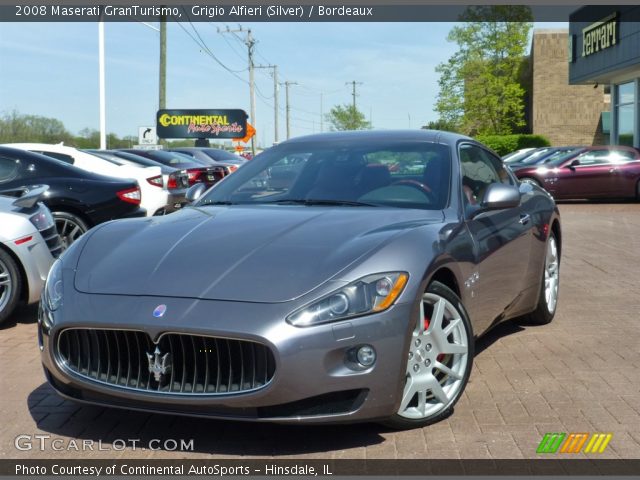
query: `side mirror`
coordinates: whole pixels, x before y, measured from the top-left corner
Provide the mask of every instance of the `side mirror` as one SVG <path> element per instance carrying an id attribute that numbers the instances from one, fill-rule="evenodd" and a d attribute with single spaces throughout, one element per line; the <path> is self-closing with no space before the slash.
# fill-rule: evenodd
<path id="1" fill-rule="evenodd" d="M 187 201 L 190 203 L 197 201 L 203 194 L 207 188 L 203 183 L 199 183 L 190 187 L 187 191 L 185 196 Z"/>
<path id="2" fill-rule="evenodd" d="M 580 161 L 579 159 L 575 159 L 571 161 L 567 167 L 573 170 L 576 166 L 580 165 Z"/>
<path id="3" fill-rule="evenodd" d="M 485 192 L 481 207 L 482 211 L 513 208 L 518 207 L 520 203 L 521 195 L 518 187 L 511 185 L 495 183 L 490 185 Z"/>

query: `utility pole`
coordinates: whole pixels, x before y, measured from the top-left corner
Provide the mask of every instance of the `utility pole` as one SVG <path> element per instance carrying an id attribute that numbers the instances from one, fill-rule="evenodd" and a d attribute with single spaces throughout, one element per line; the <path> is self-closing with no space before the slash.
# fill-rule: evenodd
<path id="1" fill-rule="evenodd" d="M 356 87 L 358 85 L 362 85 L 362 82 L 356 82 L 355 80 L 351 82 L 346 82 L 346 85 L 352 84 L 352 89 L 353 105 L 354 113 L 356 110 L 356 96 L 357 98 Z"/>
<path id="2" fill-rule="evenodd" d="M 289 91 L 289 87 L 292 85 L 298 85 L 298 83 L 297 82 L 285 81 L 283 84 L 285 85 L 286 97 L 286 129 L 287 139 L 291 138 L 290 137 L 290 110 Z"/>
<path id="3" fill-rule="evenodd" d="M 255 106 L 255 101 L 254 66 L 253 58 L 255 43 L 256 43 L 253 37 L 250 29 L 247 29 L 245 39 L 243 40 L 248 49 L 248 62 L 249 76 L 250 98 L 250 118 L 254 125 L 257 125 Z M 231 33 L 246 32 L 240 25 L 238 29 L 232 30 L 228 27 L 224 30 L 218 29 L 218 33 L 224 34 L 225 33 Z M 256 152 L 255 135 L 251 139 L 251 145 L 252 155 L 255 156 Z"/>
<path id="4" fill-rule="evenodd" d="M 278 94 L 279 90 L 278 77 L 278 69 L 277 65 L 258 65 L 254 68 L 259 68 L 272 69 L 272 76 L 274 80 L 274 142 L 277 143 L 279 142 L 279 103 L 279 99 Z"/>
<path id="5" fill-rule="evenodd" d="M 159 109 L 161 110 L 166 108 L 166 38 L 166 15 L 160 15 L 160 48 L 159 71 Z M 165 140 L 160 140 L 161 145 L 165 143 Z"/>

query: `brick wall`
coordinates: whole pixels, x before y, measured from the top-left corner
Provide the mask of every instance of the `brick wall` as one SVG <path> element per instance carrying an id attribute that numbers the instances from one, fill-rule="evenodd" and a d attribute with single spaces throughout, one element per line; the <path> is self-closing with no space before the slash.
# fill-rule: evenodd
<path id="1" fill-rule="evenodd" d="M 606 139 L 601 130 L 600 119 L 602 111 L 609 110 L 609 105 L 606 101 L 602 84 L 596 88 L 592 85 L 569 85 L 568 74 L 569 69 L 568 56 L 568 30 L 534 30 L 531 54 L 532 80 L 532 100 L 529 123 L 533 133 L 543 135 L 555 146 L 605 144 Z"/>

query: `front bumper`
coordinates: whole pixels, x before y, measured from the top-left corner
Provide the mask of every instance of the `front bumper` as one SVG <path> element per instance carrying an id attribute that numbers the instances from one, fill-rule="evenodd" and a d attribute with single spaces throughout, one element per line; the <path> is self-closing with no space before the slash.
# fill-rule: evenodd
<path id="1" fill-rule="evenodd" d="M 49 382 L 63 396 L 89 403 L 148 411 L 240 420 L 319 423 L 330 422 L 351 422 L 387 418 L 397 411 L 406 365 L 405 355 L 411 315 L 414 309 L 412 304 L 397 304 L 385 312 L 340 322 L 301 329 L 287 324 L 284 319 L 291 310 L 291 304 L 259 304 L 175 298 L 134 297 L 73 293 L 73 300 L 52 314 L 40 309 L 39 330 L 43 365 Z M 272 350 L 276 365 L 273 380 L 261 389 L 243 393 L 221 395 L 211 394 L 160 394 L 122 388 L 98 383 L 75 374 L 62 364 L 55 345 L 60 332 L 69 327 L 137 330 L 146 332 L 153 340 L 166 331 L 253 341 L 267 346 Z M 353 349 L 366 344 L 375 347 L 378 359 L 372 367 L 366 368 L 351 363 Z M 167 314 L 162 318 L 154 318 L 152 313 L 159 303 L 167 304 Z M 51 314 L 53 326 L 48 329 L 41 320 Z"/>

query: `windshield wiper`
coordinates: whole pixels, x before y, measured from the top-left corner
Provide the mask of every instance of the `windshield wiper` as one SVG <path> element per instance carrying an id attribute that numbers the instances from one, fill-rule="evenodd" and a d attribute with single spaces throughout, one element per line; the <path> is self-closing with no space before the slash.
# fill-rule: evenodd
<path id="1" fill-rule="evenodd" d="M 320 206 L 358 206 L 377 207 L 378 205 L 367 203 L 354 201 L 342 200 L 334 200 L 312 199 L 280 199 L 282 200 L 266 201 L 260 203 L 291 205 Z"/>

